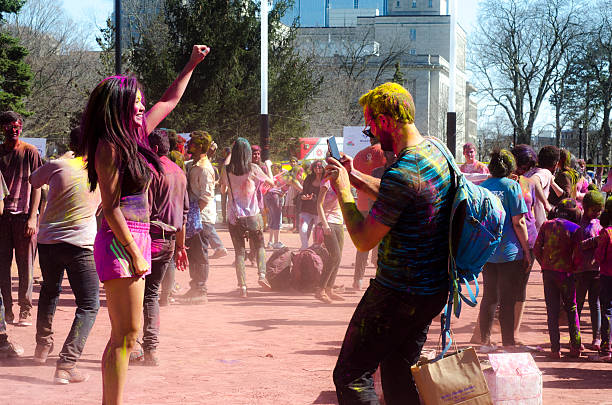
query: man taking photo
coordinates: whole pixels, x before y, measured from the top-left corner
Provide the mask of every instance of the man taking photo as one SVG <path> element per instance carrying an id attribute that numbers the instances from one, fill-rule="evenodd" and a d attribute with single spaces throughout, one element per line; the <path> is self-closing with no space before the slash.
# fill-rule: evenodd
<path id="1" fill-rule="evenodd" d="M 415 109 L 412 97 L 406 89 L 396 83 L 386 83 L 363 95 L 359 101 L 363 108 L 366 126 L 365 133 L 378 139 L 384 151 L 393 151 L 398 158 L 384 173 L 381 180 L 362 174 L 353 168 L 351 159 L 345 156 L 339 161 L 332 158 L 327 159 L 326 177 L 330 179 L 339 199 L 349 234 L 358 250 L 368 251 L 380 243 L 377 275 L 370 283 L 349 324 L 333 375 L 339 404 L 373 404 L 378 402 L 374 389 L 372 375 L 380 365 L 384 396 L 387 404 L 419 404 L 419 397 L 409 368 L 418 360 L 432 320 L 445 307 L 448 291 L 448 275 L 447 271 L 449 222 L 453 193 L 449 166 L 442 152 L 429 140 L 421 136 L 414 123 Z M 375 201 L 369 214 L 365 218 L 357 208 L 350 190 L 351 185 L 371 196 Z"/>

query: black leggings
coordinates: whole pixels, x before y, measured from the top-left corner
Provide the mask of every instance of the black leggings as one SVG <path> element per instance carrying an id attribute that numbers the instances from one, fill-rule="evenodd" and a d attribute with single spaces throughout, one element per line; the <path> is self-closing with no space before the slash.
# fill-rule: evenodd
<path id="1" fill-rule="evenodd" d="M 491 329 L 496 309 L 499 301 L 500 307 L 499 318 L 501 329 L 503 346 L 514 345 L 514 307 L 522 287 L 521 281 L 524 277 L 524 266 L 522 260 L 502 263 L 486 263 L 484 267 L 483 276 L 484 291 L 479 315 L 481 336 L 482 342 L 486 344 L 490 341 Z"/>

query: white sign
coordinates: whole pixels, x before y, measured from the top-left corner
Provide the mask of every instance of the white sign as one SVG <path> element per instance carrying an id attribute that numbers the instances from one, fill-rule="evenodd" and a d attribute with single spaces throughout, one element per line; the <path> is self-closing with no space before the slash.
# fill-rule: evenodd
<path id="1" fill-rule="evenodd" d="M 316 139 L 316 143 L 312 145 L 310 150 L 304 158 L 303 160 L 322 160 L 326 158 L 328 152 L 327 137 L 322 137 L 320 138 L 310 138 L 312 139 Z M 343 152 L 343 137 L 335 137 L 338 148 L 340 152 Z"/>
<path id="2" fill-rule="evenodd" d="M 44 158 L 46 157 L 46 143 L 47 139 L 45 138 L 36 138 L 20 137 L 19 139 L 24 142 L 32 145 L 36 147 L 41 157 Z"/>
<path id="3" fill-rule="evenodd" d="M 356 154 L 363 149 L 371 145 L 370 138 L 363 133 L 363 126 L 343 126 L 344 147 L 344 153 L 354 158 Z"/>

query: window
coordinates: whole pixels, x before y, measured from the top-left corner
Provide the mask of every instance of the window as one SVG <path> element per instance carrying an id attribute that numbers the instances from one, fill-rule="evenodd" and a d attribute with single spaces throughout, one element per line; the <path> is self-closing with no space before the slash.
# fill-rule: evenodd
<path id="1" fill-rule="evenodd" d="M 416 29 L 410 29 L 409 33 L 409 37 L 411 41 L 415 41 L 416 39 Z"/>
<path id="2" fill-rule="evenodd" d="M 428 0 L 428 8 L 432 8 L 433 6 L 433 0 Z"/>
<path id="3" fill-rule="evenodd" d="M 414 49 L 410 49 L 410 55 L 416 55 L 416 49 L 412 48 Z"/>
<path id="4" fill-rule="evenodd" d="M 417 6 L 417 2 L 418 1 L 414 0 L 412 2 L 412 8 L 416 8 Z"/>
<path id="5" fill-rule="evenodd" d="M 400 1 L 398 0 L 396 3 L 396 7 L 399 8 L 400 6 Z"/>

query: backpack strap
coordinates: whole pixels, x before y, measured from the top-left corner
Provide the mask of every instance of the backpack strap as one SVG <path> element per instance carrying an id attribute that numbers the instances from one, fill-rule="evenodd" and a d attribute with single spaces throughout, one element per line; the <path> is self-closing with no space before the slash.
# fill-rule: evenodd
<path id="1" fill-rule="evenodd" d="M 461 311 L 462 301 L 473 307 L 477 304 L 476 298 L 480 292 L 477 281 L 475 294 L 469 283 L 472 280 L 468 280 L 464 277 L 460 277 L 458 273 L 454 255 L 453 254 L 452 226 L 456 208 L 454 203 L 451 212 L 449 230 L 449 262 L 448 266 L 449 280 L 449 295 L 447 303 L 441 316 L 441 344 L 442 350 L 440 354 L 436 357 L 434 361 L 441 360 L 450 348 L 453 341 L 451 334 L 451 319 L 453 314 L 458 318 Z M 448 150 L 439 139 L 432 137 L 426 137 L 442 154 L 446 159 L 449 166 L 452 172 L 451 177 L 453 181 L 456 192 L 462 181 L 465 181 L 464 177 L 458 166 Z M 469 298 L 463 294 L 461 284 L 465 284 Z M 475 276 L 473 281 L 476 281 Z"/>

